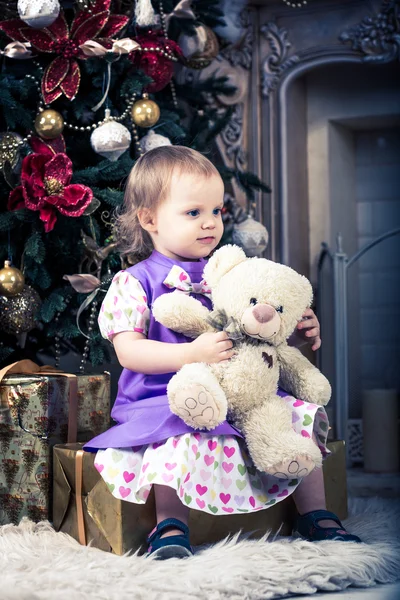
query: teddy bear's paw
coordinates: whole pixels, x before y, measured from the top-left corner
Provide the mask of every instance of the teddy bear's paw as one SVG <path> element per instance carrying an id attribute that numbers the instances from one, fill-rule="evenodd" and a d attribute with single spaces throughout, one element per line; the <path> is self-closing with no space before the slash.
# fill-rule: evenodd
<path id="1" fill-rule="evenodd" d="M 214 397 L 203 385 L 194 384 L 189 387 L 177 391 L 174 397 L 174 410 L 184 421 L 188 425 L 196 429 L 212 429 L 222 422 L 225 416 L 219 405 Z"/>
<path id="2" fill-rule="evenodd" d="M 307 386 L 303 391 L 303 395 L 299 394 L 299 397 L 308 401 L 308 402 L 323 406 L 327 405 L 331 397 L 332 392 L 330 383 L 325 376 L 316 369 L 311 373 L 309 375 L 307 381 Z"/>
<path id="3" fill-rule="evenodd" d="M 293 459 L 283 461 L 266 470 L 271 475 L 280 479 L 285 479 L 302 478 L 308 475 L 315 468 L 316 464 L 310 457 L 304 455 L 302 456 L 298 456 Z"/>

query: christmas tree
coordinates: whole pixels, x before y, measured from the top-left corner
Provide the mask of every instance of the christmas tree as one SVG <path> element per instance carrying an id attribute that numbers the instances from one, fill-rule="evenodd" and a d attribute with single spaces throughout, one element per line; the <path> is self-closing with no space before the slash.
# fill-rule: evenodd
<path id="1" fill-rule="evenodd" d="M 229 122 L 231 110 L 218 103 L 218 94 L 234 93 L 224 78 L 212 77 L 190 85 L 178 85 L 173 78 L 175 69 L 201 69 L 210 64 L 226 41 L 216 36 L 214 29 L 224 25 L 224 16 L 218 0 L 139 1 L 85 0 L 68 1 L 48 0 L 33 3 L 19 0 L 18 7 L 2 2 L 1 47 L 0 102 L 1 106 L 0 143 L 1 190 L 0 225 L 0 274 L 0 325 L 2 332 L 0 363 L 4 364 L 23 356 L 35 359 L 39 350 L 54 355 L 57 363 L 60 352 L 74 350 L 83 353 L 82 370 L 86 359 L 97 365 L 108 359 L 108 346 L 101 338 L 96 323 L 99 306 L 114 273 L 140 258 L 119 255 L 117 241 L 113 236 L 113 213 L 122 202 L 124 182 L 135 161 L 144 151 L 161 144 L 185 144 L 205 153 L 217 166 L 227 184 L 234 177 L 251 198 L 255 188 L 269 190 L 254 175 L 225 168 L 213 141 Z M 246 219 L 246 211 L 229 199 L 225 209 L 226 229 L 223 244 L 230 240 L 232 223 Z"/>

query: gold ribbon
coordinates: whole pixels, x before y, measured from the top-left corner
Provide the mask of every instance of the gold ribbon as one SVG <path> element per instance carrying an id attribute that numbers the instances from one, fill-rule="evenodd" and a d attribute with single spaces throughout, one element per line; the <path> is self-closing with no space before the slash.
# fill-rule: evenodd
<path id="1" fill-rule="evenodd" d="M 0 54 L 9 57 L 7 58 L 22 59 L 26 59 L 31 58 L 32 54 L 30 49 L 31 45 L 29 42 L 24 43 L 16 41 L 8 44 L 4 49 L 5 50 L 0 50 Z"/>
<path id="2" fill-rule="evenodd" d="M 78 405 L 77 390 L 78 392 L 77 376 L 73 374 L 63 372 L 49 365 L 40 366 L 28 359 L 24 359 L 7 366 L 0 370 L 0 384 L 5 377 L 12 374 L 19 374 L 39 376 L 44 375 L 55 375 L 67 377 L 69 381 L 68 396 L 68 402 L 69 408 L 68 413 L 68 443 L 76 443 L 77 439 L 77 427 Z"/>
<path id="3" fill-rule="evenodd" d="M 83 509 L 82 492 L 83 472 L 83 462 L 84 450 L 78 450 L 76 454 L 75 465 L 75 488 L 76 506 L 77 520 L 78 536 L 78 540 L 81 545 L 86 545 L 86 538 L 84 518 Z"/>

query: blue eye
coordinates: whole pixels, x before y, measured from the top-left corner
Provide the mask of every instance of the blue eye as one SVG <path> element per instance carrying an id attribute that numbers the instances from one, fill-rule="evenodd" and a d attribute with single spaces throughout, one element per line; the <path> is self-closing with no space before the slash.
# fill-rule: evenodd
<path id="1" fill-rule="evenodd" d="M 276 309 L 276 311 L 282 313 L 283 311 L 283 306 L 278 306 Z"/>
<path id="2" fill-rule="evenodd" d="M 221 208 L 216 208 L 215 210 L 214 208 L 213 214 L 215 215 L 219 215 L 221 212 Z"/>
<path id="3" fill-rule="evenodd" d="M 199 210 L 195 209 L 196 210 L 192 210 L 187 213 L 190 216 L 195 217 L 199 215 Z"/>

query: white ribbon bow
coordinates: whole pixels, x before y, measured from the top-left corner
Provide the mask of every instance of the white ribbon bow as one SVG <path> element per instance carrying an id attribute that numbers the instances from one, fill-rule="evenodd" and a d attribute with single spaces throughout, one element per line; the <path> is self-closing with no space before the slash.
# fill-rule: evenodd
<path id="1" fill-rule="evenodd" d="M 22 59 L 26 59 L 31 58 L 32 54 L 31 49 L 30 51 L 31 45 L 29 42 L 24 43 L 16 41 L 5 46 L 4 50 L 0 50 L 0 54 L 9 57 L 7 58 Z"/>
<path id="2" fill-rule="evenodd" d="M 99 56 L 103 56 L 108 53 L 119 54 L 127 54 L 140 48 L 140 44 L 134 40 L 127 38 L 113 40 L 112 48 L 108 49 L 106 48 L 99 43 L 94 40 L 89 40 L 79 46 L 86 56 L 90 57 Z"/>

